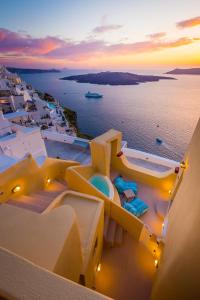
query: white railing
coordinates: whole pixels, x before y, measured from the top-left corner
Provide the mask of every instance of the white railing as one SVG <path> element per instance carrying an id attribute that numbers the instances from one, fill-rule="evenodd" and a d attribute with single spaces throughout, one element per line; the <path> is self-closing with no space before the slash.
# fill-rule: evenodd
<path id="1" fill-rule="evenodd" d="M 75 137 L 77 136 L 71 136 L 66 134 L 56 133 L 58 132 L 53 132 L 46 130 L 42 130 L 41 133 L 43 139 L 47 139 L 55 141 L 57 141 L 65 143 L 72 144 L 76 141 L 85 142 L 85 143 L 89 143 L 89 140 L 81 138 Z"/>
<path id="2" fill-rule="evenodd" d="M 162 157 L 156 155 L 141 151 L 129 148 L 123 148 L 122 150 L 124 154 L 127 158 L 132 158 L 139 159 L 156 164 L 164 166 L 171 168 L 175 168 L 180 166 L 180 162 L 179 162 Z"/>

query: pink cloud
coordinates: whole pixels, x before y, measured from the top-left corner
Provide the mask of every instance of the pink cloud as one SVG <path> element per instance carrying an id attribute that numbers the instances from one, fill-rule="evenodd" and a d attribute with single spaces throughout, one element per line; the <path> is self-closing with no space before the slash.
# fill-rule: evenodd
<path id="1" fill-rule="evenodd" d="M 62 46 L 65 42 L 55 37 L 37 38 L 30 37 L 29 35 L 23 35 L 22 33 L 18 33 L 10 31 L 6 29 L 0 28 L 0 52 L 3 53 L 11 51 L 11 52 L 16 53 L 26 54 L 33 55 L 39 55 L 46 54 L 50 51 Z"/>
<path id="2" fill-rule="evenodd" d="M 181 21 L 176 24 L 178 28 L 182 29 L 191 27 L 198 26 L 200 25 L 200 16 L 197 16 L 197 17 Z"/>
<path id="3" fill-rule="evenodd" d="M 0 28 L 0 62 L 16 57 L 18 61 L 23 60 L 35 62 L 36 60 L 41 61 L 63 63 L 71 63 L 82 60 L 85 61 L 89 60 L 94 57 L 100 57 L 105 55 L 109 56 L 116 55 L 130 55 L 134 54 L 145 53 L 183 46 L 198 42 L 199 38 L 197 37 L 193 38 L 183 37 L 172 41 L 168 41 L 165 39 L 160 39 L 166 35 L 162 32 L 151 35 L 151 39 L 145 40 L 141 42 L 127 43 L 120 43 L 111 45 L 102 40 L 93 39 L 77 42 L 62 39 L 58 37 L 53 37 L 49 36 L 42 38 L 35 38 L 26 34 L 13 32 L 6 29 Z"/>

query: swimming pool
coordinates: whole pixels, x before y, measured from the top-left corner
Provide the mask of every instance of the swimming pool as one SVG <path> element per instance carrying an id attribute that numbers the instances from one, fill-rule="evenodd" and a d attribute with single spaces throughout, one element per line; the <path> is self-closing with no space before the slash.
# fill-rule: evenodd
<path id="1" fill-rule="evenodd" d="M 49 103 L 47 104 L 48 108 L 54 110 L 52 109 L 56 109 L 56 108 L 55 104 L 51 103 Z"/>
<path id="2" fill-rule="evenodd" d="M 87 141 L 83 141 L 81 140 L 75 139 L 73 143 L 74 144 L 84 148 L 88 148 L 89 147 L 89 143 Z"/>
<path id="3" fill-rule="evenodd" d="M 108 177 L 100 175 L 95 175 L 90 178 L 90 183 L 103 193 L 103 194 L 107 196 L 108 198 L 113 199 L 114 193 L 113 187 L 111 182 L 110 181 Z"/>

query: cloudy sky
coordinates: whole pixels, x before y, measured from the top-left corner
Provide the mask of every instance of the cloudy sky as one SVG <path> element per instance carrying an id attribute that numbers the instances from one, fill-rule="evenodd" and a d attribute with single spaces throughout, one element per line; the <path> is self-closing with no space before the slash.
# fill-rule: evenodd
<path id="1" fill-rule="evenodd" d="M 0 0 L 0 63 L 10 66 L 33 67 L 40 67 L 44 68 L 55 67 L 61 68 L 66 67 L 73 68 L 120 69 L 174 67 L 200 66 L 200 0 L 125 0 L 121 1 L 115 0 L 54 0 L 25 0 Z"/>

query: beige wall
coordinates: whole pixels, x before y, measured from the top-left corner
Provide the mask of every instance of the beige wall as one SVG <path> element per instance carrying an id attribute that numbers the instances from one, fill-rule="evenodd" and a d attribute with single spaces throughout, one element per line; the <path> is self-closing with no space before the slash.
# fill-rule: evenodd
<path id="1" fill-rule="evenodd" d="M 23 160 L 13 166 L 2 173 L 0 173 L 0 203 L 7 201 L 11 197 L 17 197 L 21 194 L 28 194 L 43 188 L 46 184 L 46 180 L 48 177 L 52 179 L 58 178 L 63 180 L 66 168 L 73 165 L 79 165 L 79 163 L 71 161 L 65 161 L 51 158 L 47 158 L 45 162 L 40 168 L 30 154 L 28 157 Z M 13 194 L 12 189 L 18 185 L 22 188 L 19 193 Z"/>
<path id="2" fill-rule="evenodd" d="M 103 246 L 103 238 L 104 216 L 104 208 L 103 201 L 100 199 L 89 195 L 85 195 L 74 191 L 67 191 L 58 196 L 45 211 L 44 214 L 60 206 L 70 205 L 74 209 L 77 219 L 79 226 L 82 247 L 83 259 L 83 267 L 81 273 L 85 278 L 85 285 L 90 288 L 94 287 L 95 283 L 94 282 L 97 266 L 101 259 L 102 250 Z M 68 250 L 71 251 L 71 246 Z M 98 240 L 96 245 L 96 239 Z"/>
<path id="3" fill-rule="evenodd" d="M 130 163 L 124 155 L 117 157 L 117 154 L 120 150 L 121 141 L 118 135 L 111 143 L 111 167 L 121 173 L 121 174 L 134 179 L 135 180 L 144 184 L 145 184 L 157 187 L 163 190 L 163 191 L 167 191 L 172 190 L 174 184 L 176 180 L 177 175 L 172 170 L 165 172 L 150 172 L 153 174 L 148 174 L 147 171 L 142 169 L 137 166 L 134 166 L 134 164 Z"/>
<path id="4" fill-rule="evenodd" d="M 0 247 L 4 247 L 42 267 L 74 281 L 78 282 L 82 267 L 82 253 L 77 219 L 73 209 L 67 205 L 54 209 L 46 214 L 39 214 L 10 205 L 4 204 L 0 206 Z"/>
<path id="5" fill-rule="evenodd" d="M 199 122 L 192 139 L 186 159 L 188 161 L 188 165 L 184 172 L 182 181 L 176 194 L 168 218 L 168 225 L 165 246 L 158 271 L 157 278 L 155 282 L 152 294 L 152 300 L 185 300 L 200 299 L 200 232 L 200 184 L 199 180 L 200 174 L 200 122 Z"/>
<path id="6" fill-rule="evenodd" d="M 21 257 L 16 255 L 9 251 L 2 248 L 0 248 L 0 292 L 0 296 L 4 296 L 11 300 L 33 300 L 37 299 L 44 300 L 51 300 L 60 299 L 73 300 L 77 299 L 92 300 L 111 299 L 107 297 L 89 289 L 83 287 L 71 281 L 61 277 L 42 268 Z"/>

